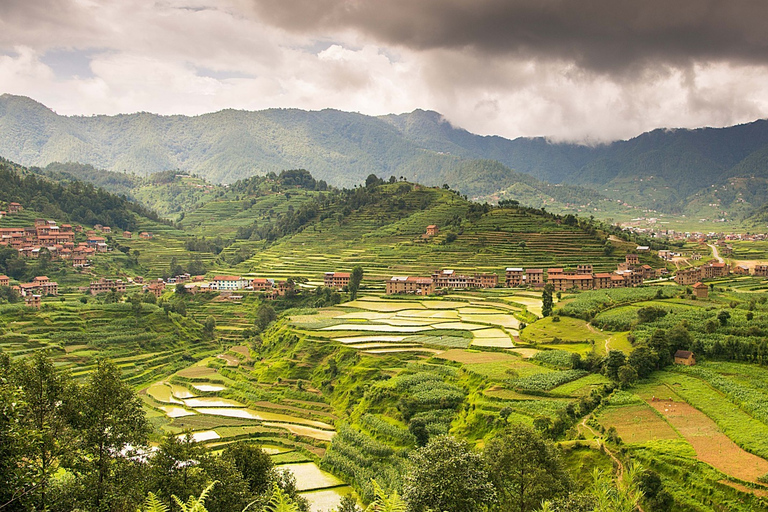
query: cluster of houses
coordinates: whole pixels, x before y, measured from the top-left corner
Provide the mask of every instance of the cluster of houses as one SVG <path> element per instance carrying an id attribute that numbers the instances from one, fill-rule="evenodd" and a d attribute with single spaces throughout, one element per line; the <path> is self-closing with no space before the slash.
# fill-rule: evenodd
<path id="1" fill-rule="evenodd" d="M 436 270 L 431 277 L 394 276 L 386 283 L 386 294 L 407 294 L 428 295 L 434 293 L 438 289 L 445 289 L 492 288 L 498 286 L 498 275 L 491 273 L 478 273 L 469 275 L 459 274 L 452 270 Z"/>
<path id="2" fill-rule="evenodd" d="M 574 289 L 583 290 L 639 286 L 647 279 L 658 277 L 667 273 L 666 269 L 655 270 L 648 265 L 640 265 L 639 258 L 636 254 L 629 254 L 615 272 L 595 273 L 591 264 L 579 264 L 574 271 L 567 271 L 562 268 L 533 268 L 509 267 L 505 269 L 504 286 L 509 287 L 527 287 L 540 288 L 551 283 L 555 291 L 564 291 Z M 459 274 L 452 270 L 441 270 L 433 272 L 432 277 L 394 276 L 386 282 L 386 294 L 407 294 L 428 295 L 439 289 L 492 288 L 498 286 L 499 280 L 496 273 L 477 273 L 469 275 Z M 326 287 L 333 283 L 332 277 L 341 273 L 326 273 Z"/>
<path id="3" fill-rule="evenodd" d="M 83 227 L 79 225 L 62 224 L 60 227 L 54 220 L 36 219 L 33 226 L 0 228 L 0 244 L 12 247 L 19 251 L 20 256 L 30 258 L 38 258 L 43 250 L 47 251 L 51 258 L 71 261 L 73 268 L 83 268 L 91 265 L 94 253 L 107 252 L 109 249 L 105 238 L 97 235 L 95 231 L 86 231 L 86 241 L 77 244 L 75 240 L 76 234 L 83 231 Z M 111 228 L 96 225 L 102 233 L 111 233 Z"/>
<path id="4" fill-rule="evenodd" d="M 58 295 L 58 284 L 50 279 L 46 276 L 36 276 L 31 283 L 22 283 L 11 287 L 14 290 L 24 299 L 25 305 L 39 309 L 41 305 L 41 298 L 45 295 Z M 0 275 L 0 286 L 10 287 L 10 277 L 4 275 Z"/>
<path id="5" fill-rule="evenodd" d="M 693 285 L 705 279 L 709 279 L 719 277 L 727 277 L 730 273 L 730 267 L 728 264 L 719 262 L 712 262 L 705 265 L 684 269 L 678 270 L 675 276 L 675 280 L 679 285 L 686 286 Z"/>

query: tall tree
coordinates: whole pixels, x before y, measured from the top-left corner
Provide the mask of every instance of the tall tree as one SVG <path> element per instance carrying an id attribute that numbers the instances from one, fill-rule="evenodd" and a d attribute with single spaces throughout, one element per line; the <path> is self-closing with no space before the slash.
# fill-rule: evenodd
<path id="1" fill-rule="evenodd" d="M 499 503 L 502 510 L 524 512 L 538 509 L 543 500 L 550 499 L 561 495 L 568 491 L 571 485 L 569 477 L 558 455 L 553 443 L 547 441 L 537 432 L 525 425 L 518 424 L 491 440 L 486 447 L 483 454 L 499 496 Z"/>
<path id="2" fill-rule="evenodd" d="M 87 463 L 91 468 L 94 509 L 106 506 L 103 502 L 108 486 L 112 483 L 110 479 L 113 466 L 116 459 L 128 457 L 127 448 L 144 446 L 151 430 L 142 408 L 142 403 L 130 387 L 121 380 L 120 370 L 113 363 L 103 359 L 99 359 L 94 370 L 81 390 L 75 422 L 80 430 L 80 438 Z"/>
<path id="3" fill-rule="evenodd" d="M 357 265 L 352 270 L 348 287 L 350 295 L 351 301 L 356 299 L 360 284 L 363 278 L 364 271 L 361 266 Z"/>
<path id="4" fill-rule="evenodd" d="M 411 454 L 410 467 L 404 478 L 403 498 L 409 505 L 409 509 L 418 512 L 433 510 L 444 512 L 475 512 L 495 502 L 496 492 L 485 466 L 482 456 L 471 449 L 467 443 L 448 436 L 439 436 L 434 438 L 426 445 Z"/>
<path id="5" fill-rule="evenodd" d="M 67 406 L 73 398 L 73 387 L 67 374 L 56 370 L 51 360 L 47 358 L 43 351 L 38 351 L 28 360 L 17 363 L 15 382 L 22 391 L 24 403 L 24 420 L 30 433 L 30 452 L 25 457 L 33 472 L 39 509 L 44 511 L 47 507 L 47 498 L 48 480 L 58 468 L 60 457 L 69 450 L 70 431 L 67 410 Z"/>
<path id="6" fill-rule="evenodd" d="M 29 494 L 35 485 L 33 477 L 29 470 L 28 455 L 31 451 L 29 443 L 33 436 L 24 419 L 24 412 L 26 408 L 23 395 L 12 374 L 12 365 L 10 357 L 7 353 L 0 353 L 0 483 L 0 509 L 10 506 L 9 510 L 16 510 L 24 507 L 14 506 Z"/>
<path id="7" fill-rule="evenodd" d="M 553 292 L 554 290 L 552 284 L 547 284 L 544 288 L 542 294 L 542 316 L 547 317 L 551 315 L 553 308 Z"/>

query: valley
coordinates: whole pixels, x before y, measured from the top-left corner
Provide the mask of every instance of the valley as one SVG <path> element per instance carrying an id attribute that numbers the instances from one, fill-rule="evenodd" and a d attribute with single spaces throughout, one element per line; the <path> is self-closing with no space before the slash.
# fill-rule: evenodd
<path id="1" fill-rule="evenodd" d="M 74 234 L 73 245 L 97 236 L 107 246 L 80 268 L 50 250 L 52 257 L 16 256 L 8 245 L 0 261 L 10 283 L 0 308 L 0 348 L 16 365 L 42 354 L 78 385 L 86 385 L 104 357 L 115 363 L 126 386 L 135 392 L 150 429 L 147 446 L 169 457 L 173 444 L 220 460 L 243 444 L 261 449 L 276 472 L 290 471 L 285 489 L 314 512 L 336 509 L 347 495 L 362 505 L 376 500 L 378 487 L 388 495 L 406 490 L 414 454 L 449 434 L 480 453 L 516 428 L 527 428 L 555 451 L 571 483 L 567 495 L 594 503 L 599 485 L 613 486 L 637 464 L 660 484 L 644 491 L 643 510 L 703 510 L 700 504 L 727 510 L 765 510 L 768 420 L 761 405 L 764 400 L 768 277 L 758 268 L 766 259 L 761 241 L 707 237 L 661 242 L 590 219 L 507 202 L 495 206 L 471 202 L 452 189 L 377 178 L 351 190 L 331 188 L 304 171 L 288 171 L 204 190 L 187 206 L 167 220 L 107 194 L 86 213 L 67 208 L 47 186 L 79 186 L 72 176 L 55 178 L 5 163 L 21 211 L 0 218 L 0 228 L 24 228 L 44 219 L 84 228 Z M 455 269 L 455 285 L 427 295 L 386 293 L 391 276 L 418 276 L 436 284 L 436 270 Z M 58 283 L 58 292 L 40 296 L 39 310 L 13 294 L 13 286 L 43 275 Z M 358 288 L 328 286 L 326 272 L 351 273 L 358 267 L 365 271 Z M 690 263 L 699 269 L 707 291 L 674 280 Z M 675 364 L 678 351 L 693 351 L 698 361 L 694 367 Z M 498 286 L 468 286 L 465 279 L 495 275 Z M 104 284 L 94 296 L 89 289 L 102 278 L 122 281 L 120 292 Z M 162 198 L 173 191 L 146 183 L 146 197 Z M 170 182 L 197 189 L 197 178 L 175 175 Z M 684 252 L 678 260 L 659 258 L 659 249 Z M 746 276 L 731 273 L 749 259 L 754 263 Z M 204 480 L 178 491 L 200 494 Z M 711 274 L 718 260 L 730 266 L 720 275 Z M 61 458 L 59 471 L 76 474 Z M 222 501 L 229 486 L 211 498 Z M 245 282 L 225 290 L 223 282 Z M 624 470 L 613 473 L 614 457 Z M 156 492 L 144 482 L 137 489 Z"/>

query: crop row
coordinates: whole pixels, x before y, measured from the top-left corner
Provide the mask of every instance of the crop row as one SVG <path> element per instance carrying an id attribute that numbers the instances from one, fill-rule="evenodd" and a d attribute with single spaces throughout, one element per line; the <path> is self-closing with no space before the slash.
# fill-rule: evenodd
<path id="1" fill-rule="evenodd" d="M 561 385 L 585 376 L 588 372 L 581 370 L 567 370 L 547 373 L 538 373 L 525 377 L 508 381 L 509 384 L 518 389 L 528 391 L 547 391 Z"/>

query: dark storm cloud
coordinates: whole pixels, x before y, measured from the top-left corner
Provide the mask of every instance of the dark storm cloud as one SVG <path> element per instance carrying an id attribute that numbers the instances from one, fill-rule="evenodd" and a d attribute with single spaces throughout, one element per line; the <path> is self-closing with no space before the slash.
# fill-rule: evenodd
<path id="1" fill-rule="evenodd" d="M 572 61 L 582 67 L 598 71 L 617 71 L 651 62 L 683 65 L 693 61 L 727 61 L 745 63 L 768 63 L 768 2 L 761 0 L 243 0 L 255 8 L 260 18 L 288 30 L 302 32 L 353 29 L 373 37 L 384 43 L 399 45 L 418 50 L 443 49 L 473 49 L 480 53 L 528 58 L 543 58 Z"/>

